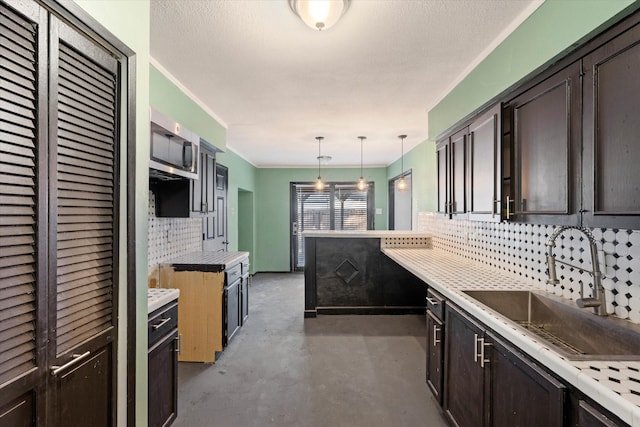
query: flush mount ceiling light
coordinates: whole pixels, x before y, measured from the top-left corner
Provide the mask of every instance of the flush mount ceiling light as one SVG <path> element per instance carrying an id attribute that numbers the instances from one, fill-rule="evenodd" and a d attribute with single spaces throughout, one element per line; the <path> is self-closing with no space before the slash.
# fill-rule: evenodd
<path id="1" fill-rule="evenodd" d="M 357 189 L 360 191 L 365 191 L 367 188 L 367 183 L 363 176 L 363 140 L 367 138 L 364 136 L 359 136 L 360 141 L 361 155 L 361 162 L 360 166 L 361 172 L 359 180 L 357 184 Z"/>
<path id="2" fill-rule="evenodd" d="M 404 139 L 408 136 L 406 135 L 399 135 L 398 138 L 400 138 L 401 142 L 401 174 L 400 178 L 396 181 L 396 187 L 399 192 L 403 192 L 407 190 L 407 184 L 404 176 L 403 157 L 403 145 Z"/>
<path id="3" fill-rule="evenodd" d="M 328 29 L 335 25 L 348 8 L 351 0 L 289 0 L 289 4 L 294 13 L 299 16 L 304 23 L 312 29 L 320 31 Z"/>

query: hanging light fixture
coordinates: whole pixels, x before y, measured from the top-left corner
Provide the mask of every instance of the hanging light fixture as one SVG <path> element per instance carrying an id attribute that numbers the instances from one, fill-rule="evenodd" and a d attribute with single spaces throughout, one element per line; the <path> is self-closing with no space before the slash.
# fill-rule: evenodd
<path id="1" fill-rule="evenodd" d="M 403 145 L 404 139 L 408 136 L 406 135 L 399 135 L 398 138 L 400 138 L 401 142 L 401 175 L 396 181 L 396 188 L 399 192 L 403 192 L 407 190 L 407 184 L 404 176 L 403 155 Z"/>
<path id="2" fill-rule="evenodd" d="M 364 191 L 366 190 L 368 186 L 366 181 L 363 176 L 363 140 L 367 138 L 364 136 L 357 136 L 360 140 L 361 155 L 361 159 L 360 166 L 361 172 L 359 180 L 357 184 L 357 189 L 360 191 Z"/>
<path id="3" fill-rule="evenodd" d="M 351 0 L 289 0 L 290 7 L 295 14 L 299 16 L 304 23 L 312 29 L 320 31 L 328 29 L 335 25 L 348 8 Z"/>
<path id="4" fill-rule="evenodd" d="M 325 138 L 321 136 L 319 136 L 315 138 L 318 142 L 318 158 L 317 156 L 318 164 L 318 176 L 315 182 L 314 188 L 315 186 L 316 191 L 323 191 L 325 187 L 325 184 L 321 177 L 321 161 L 323 160 L 323 156 L 321 154 L 321 141 Z"/>

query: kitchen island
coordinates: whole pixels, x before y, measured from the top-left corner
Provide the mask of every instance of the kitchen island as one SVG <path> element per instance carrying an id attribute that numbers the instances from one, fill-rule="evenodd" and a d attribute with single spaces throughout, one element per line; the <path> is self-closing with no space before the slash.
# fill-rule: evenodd
<path id="1" fill-rule="evenodd" d="M 421 280 L 379 251 L 383 247 L 429 247 L 430 241 L 428 234 L 402 231 L 305 231 L 305 317 L 314 317 L 318 314 L 389 314 L 424 313 L 425 307 L 426 288 Z"/>

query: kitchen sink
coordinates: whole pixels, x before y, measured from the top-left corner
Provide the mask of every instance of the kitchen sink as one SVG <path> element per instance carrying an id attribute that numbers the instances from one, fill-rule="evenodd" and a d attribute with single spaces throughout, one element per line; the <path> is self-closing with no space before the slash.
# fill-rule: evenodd
<path id="1" fill-rule="evenodd" d="M 465 291 L 464 293 L 483 305 L 516 323 L 545 344 L 552 350 L 571 360 L 640 360 L 640 326 L 617 318 L 596 316 L 591 310 L 578 308 L 569 301 L 556 297 L 528 291 Z"/>

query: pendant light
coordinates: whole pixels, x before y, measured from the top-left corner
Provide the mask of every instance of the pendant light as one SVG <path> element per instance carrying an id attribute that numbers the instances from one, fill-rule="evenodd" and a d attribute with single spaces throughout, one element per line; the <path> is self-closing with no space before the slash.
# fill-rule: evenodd
<path id="1" fill-rule="evenodd" d="M 396 182 L 396 189 L 400 192 L 405 192 L 407 189 L 407 184 L 404 176 L 403 155 L 403 147 L 404 139 L 408 136 L 406 135 L 399 135 L 398 138 L 400 138 L 401 142 L 401 175 L 397 181 Z"/>
<path id="2" fill-rule="evenodd" d="M 316 191 L 323 191 L 325 187 L 325 184 L 321 177 L 321 162 L 322 158 L 321 153 L 321 141 L 325 138 L 321 136 L 319 136 L 315 138 L 318 142 L 318 158 L 317 156 L 318 164 L 318 176 L 315 182 L 314 186 Z"/>
<path id="3" fill-rule="evenodd" d="M 366 181 L 363 176 L 363 140 L 367 138 L 364 136 L 357 136 L 360 140 L 361 155 L 361 159 L 360 166 L 361 172 L 359 180 L 357 184 L 357 189 L 362 192 L 366 191 L 368 185 Z"/>
<path id="4" fill-rule="evenodd" d="M 315 30 L 321 31 L 328 29 L 337 23 L 348 8 L 350 4 L 350 0 L 289 0 L 289 5 L 292 10 L 306 25 Z"/>

